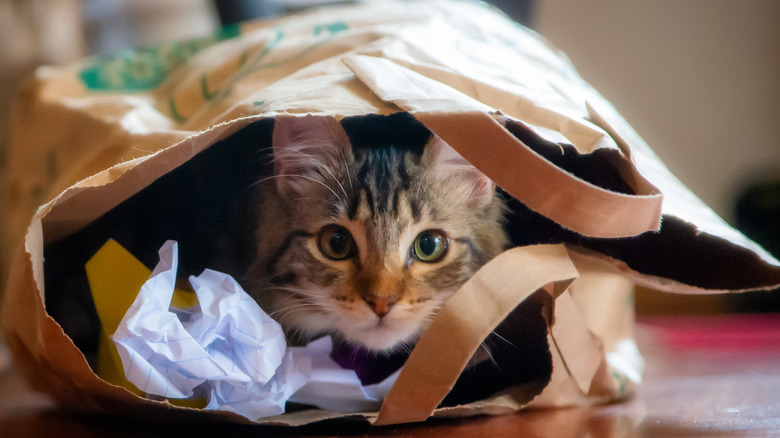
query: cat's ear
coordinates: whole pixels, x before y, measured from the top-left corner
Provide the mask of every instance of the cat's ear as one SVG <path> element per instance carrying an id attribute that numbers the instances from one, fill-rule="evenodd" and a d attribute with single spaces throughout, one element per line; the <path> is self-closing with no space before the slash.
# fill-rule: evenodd
<path id="1" fill-rule="evenodd" d="M 442 183 L 446 189 L 451 202 L 456 202 L 461 205 L 466 205 L 481 208 L 491 203 L 494 197 L 495 183 L 470 163 L 450 146 L 435 136 L 426 147 L 423 158 L 430 166 L 434 177 Z"/>
<path id="2" fill-rule="evenodd" d="M 332 176 L 334 172 L 329 169 L 337 169 L 344 165 L 345 151 L 349 146 L 349 141 L 338 120 L 328 116 L 303 116 L 299 117 L 278 117 L 275 121 L 273 135 L 274 171 L 279 192 L 283 193 L 289 190 L 296 191 L 301 191 L 311 184 L 313 179 L 317 180 L 323 177 Z"/>

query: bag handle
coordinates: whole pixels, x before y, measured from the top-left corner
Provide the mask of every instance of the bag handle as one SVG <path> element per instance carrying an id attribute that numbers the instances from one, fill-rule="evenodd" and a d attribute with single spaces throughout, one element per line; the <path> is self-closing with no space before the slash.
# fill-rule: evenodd
<path id="1" fill-rule="evenodd" d="M 450 87 L 383 58 L 353 54 L 342 59 L 359 80 L 381 99 L 390 102 L 411 113 L 424 125 L 452 147 L 505 191 L 532 209 L 565 227 L 585 236 L 601 238 L 616 238 L 634 236 L 647 231 L 657 231 L 660 225 L 662 197 L 661 193 L 637 173 L 633 172 L 642 184 L 636 184 L 638 194 L 631 195 L 610 191 L 587 182 L 553 164 L 518 139 L 489 114 L 493 109 Z"/>
<path id="2" fill-rule="evenodd" d="M 537 245 L 511 249 L 499 255 L 485 265 L 449 299 L 419 340 L 386 398 L 377 417 L 373 421 L 373 425 L 384 425 L 423 421 L 430 416 L 450 391 L 473 355 L 488 335 L 525 299 L 544 286 L 555 282 L 555 294 L 562 293 L 578 274 L 563 245 Z"/>

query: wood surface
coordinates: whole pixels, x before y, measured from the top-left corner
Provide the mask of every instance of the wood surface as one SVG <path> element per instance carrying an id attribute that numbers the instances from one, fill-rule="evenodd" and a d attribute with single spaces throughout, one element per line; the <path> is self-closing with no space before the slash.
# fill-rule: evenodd
<path id="1" fill-rule="evenodd" d="M 640 318 L 637 328 L 637 338 L 646 361 L 645 380 L 636 395 L 630 400 L 605 406 L 522 412 L 514 415 L 431 421 L 401 426 L 373 427 L 361 423 L 333 422 L 298 428 L 281 428 L 242 426 L 220 423 L 192 424 L 167 424 L 73 413 L 55 406 L 46 396 L 31 391 L 14 370 L 6 370 L 0 377 L 0 437 L 88 437 L 184 436 L 189 437 L 264 436 L 317 437 L 340 436 L 417 437 L 685 437 L 747 437 L 780 436 L 780 314 L 762 315 L 698 316 L 665 316 Z"/>

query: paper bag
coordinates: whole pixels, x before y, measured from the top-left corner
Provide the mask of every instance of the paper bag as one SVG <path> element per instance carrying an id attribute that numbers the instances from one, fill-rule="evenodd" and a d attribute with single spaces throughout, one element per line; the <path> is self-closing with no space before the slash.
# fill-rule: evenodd
<path id="1" fill-rule="evenodd" d="M 213 234 L 241 220 L 242 192 L 268 157 L 258 157 L 258 147 L 269 144 L 276 117 L 336 117 L 343 124 L 358 118 L 396 123 L 399 128 L 419 123 L 446 141 L 501 188 L 508 210 L 507 230 L 514 248 L 495 258 L 474 275 L 447 304 L 417 344 L 380 411 L 343 414 L 301 408 L 260 422 L 294 425 L 353 414 L 379 425 L 416 421 L 429 417 L 510 413 L 529 406 L 548 407 L 600 403 L 628 396 L 641 379 L 641 358 L 632 339 L 632 287 L 635 282 L 674 292 L 718 292 L 769 289 L 780 284 L 777 260 L 723 222 L 678 182 L 610 104 L 580 79 L 568 61 L 540 38 L 485 5 L 464 1 L 394 2 L 325 9 L 275 20 L 245 23 L 210 39 L 159 46 L 86 61 L 70 67 L 40 70 L 19 104 L 5 178 L 7 201 L 17 206 L 7 219 L 6 242 L 25 234 L 8 279 L 1 325 L 21 372 L 35 387 L 53 394 L 65 406 L 91 411 L 187 421 L 215 417 L 232 421 L 249 421 L 230 413 L 187 408 L 145 398 L 100 379 L 90 365 L 100 331 L 82 265 L 107 239 L 116 239 L 149 268 L 154 253 L 167 238 L 180 241 L 190 269 L 216 268 Z M 522 346 L 498 350 L 503 372 L 469 363 L 481 342 L 498 342 L 492 331 Z"/>

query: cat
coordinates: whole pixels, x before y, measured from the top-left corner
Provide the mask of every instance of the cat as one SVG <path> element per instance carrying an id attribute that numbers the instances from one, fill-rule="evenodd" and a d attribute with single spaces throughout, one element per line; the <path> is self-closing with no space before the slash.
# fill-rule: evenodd
<path id="1" fill-rule="evenodd" d="M 252 297 L 295 338 L 306 340 L 325 334 L 375 352 L 390 352 L 414 343 L 449 297 L 482 265 L 507 247 L 507 240 L 502 224 L 504 209 L 493 182 L 405 112 L 387 116 L 372 116 L 339 120 L 325 116 L 278 117 L 273 132 L 274 176 L 258 181 L 257 221 L 255 235 L 257 250 L 248 273 Z"/>

